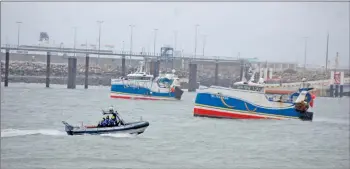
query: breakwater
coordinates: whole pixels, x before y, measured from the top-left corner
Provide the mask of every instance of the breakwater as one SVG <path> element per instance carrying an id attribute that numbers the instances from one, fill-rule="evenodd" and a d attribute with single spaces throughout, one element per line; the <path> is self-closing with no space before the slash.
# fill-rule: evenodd
<path id="1" fill-rule="evenodd" d="M 42 83 L 44 84 L 46 80 L 46 77 L 44 76 L 11 76 L 10 74 L 9 79 L 9 81 L 12 83 Z M 89 85 L 97 86 L 101 85 L 104 86 L 110 86 L 111 82 L 111 78 L 107 77 L 100 77 L 96 76 L 94 77 L 90 77 L 88 78 L 89 82 Z M 64 85 L 67 84 L 68 78 L 69 77 L 63 77 L 51 76 L 50 79 L 50 83 L 53 84 L 60 84 Z M 77 76 L 76 79 L 76 84 L 79 85 L 84 85 L 85 79 L 85 77 L 83 76 Z M 4 80 L 4 76 L 1 77 L 2 83 Z"/>

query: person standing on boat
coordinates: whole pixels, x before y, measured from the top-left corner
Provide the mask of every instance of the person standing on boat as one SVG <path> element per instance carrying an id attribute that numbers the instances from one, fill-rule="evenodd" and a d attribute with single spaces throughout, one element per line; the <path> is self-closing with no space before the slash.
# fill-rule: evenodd
<path id="1" fill-rule="evenodd" d="M 105 122 L 105 127 L 110 127 L 111 125 L 111 121 L 108 115 L 107 116 Z"/>
<path id="2" fill-rule="evenodd" d="M 113 107 L 111 107 L 110 106 L 109 111 L 108 113 L 104 112 L 102 113 L 105 114 L 112 114 L 111 120 L 112 120 L 114 121 L 116 126 L 118 126 L 120 123 L 120 125 L 124 125 L 123 121 L 119 116 L 117 111 L 116 110 L 115 112 Z"/>

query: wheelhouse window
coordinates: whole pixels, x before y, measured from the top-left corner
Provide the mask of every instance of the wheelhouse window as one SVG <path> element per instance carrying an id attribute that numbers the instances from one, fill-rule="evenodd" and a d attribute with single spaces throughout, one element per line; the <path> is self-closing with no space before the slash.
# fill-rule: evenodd
<path id="1" fill-rule="evenodd" d="M 139 77 L 131 76 L 130 77 L 126 77 L 130 80 L 150 80 L 151 78 L 151 77 L 137 76 Z"/>
<path id="2" fill-rule="evenodd" d="M 233 85 L 232 87 L 233 89 L 237 89 L 251 91 L 256 91 L 260 92 L 263 91 L 263 87 L 257 86 L 242 85 Z"/>

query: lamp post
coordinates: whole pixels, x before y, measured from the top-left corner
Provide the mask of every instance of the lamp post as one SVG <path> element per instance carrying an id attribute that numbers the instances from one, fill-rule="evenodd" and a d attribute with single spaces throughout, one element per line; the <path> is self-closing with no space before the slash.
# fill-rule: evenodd
<path id="1" fill-rule="evenodd" d="M 124 48 L 125 44 L 123 40 L 122 42 L 122 54 L 124 54 Z"/>
<path id="2" fill-rule="evenodd" d="M 19 21 L 16 22 L 18 26 L 18 30 L 17 41 L 17 47 L 19 47 L 20 41 L 20 25 L 23 23 Z"/>
<path id="3" fill-rule="evenodd" d="M 76 49 L 76 39 L 77 27 L 73 27 L 74 31 L 74 53 L 75 51 Z M 76 56 L 76 53 L 73 54 L 75 55 L 73 56 Z"/>
<path id="4" fill-rule="evenodd" d="M 196 24 L 195 27 L 195 43 L 194 54 L 194 58 L 196 58 L 197 42 L 197 35 L 199 24 Z"/>
<path id="5" fill-rule="evenodd" d="M 156 43 L 157 33 L 158 29 L 154 29 L 154 51 L 153 49 L 154 55 L 156 55 Z"/>
<path id="6" fill-rule="evenodd" d="M 206 35 L 203 35 L 203 52 L 202 53 L 204 54 L 202 54 L 204 58 L 205 51 L 206 39 Z"/>
<path id="7" fill-rule="evenodd" d="M 131 31 L 130 38 L 130 53 L 129 66 L 131 65 L 131 59 L 133 44 L 133 29 L 135 26 L 136 25 L 131 25 L 133 24 L 129 25 Z"/>
<path id="8" fill-rule="evenodd" d="M 98 54 L 99 52 L 98 56 L 98 60 L 97 61 L 99 65 L 100 51 L 100 47 L 101 33 L 101 26 L 104 21 L 97 21 L 97 22 L 99 25 L 99 43 Z"/>
<path id="9" fill-rule="evenodd" d="M 327 35 L 327 42 L 326 55 L 326 59 L 325 72 L 327 72 L 328 66 L 328 53 L 329 39 L 329 32 Z"/>
<path id="10" fill-rule="evenodd" d="M 303 76 L 305 76 L 306 66 L 307 51 L 307 41 L 308 37 L 304 37 L 305 41 L 305 45 L 304 49 L 305 47 L 304 52 L 304 65 L 303 72 Z"/>

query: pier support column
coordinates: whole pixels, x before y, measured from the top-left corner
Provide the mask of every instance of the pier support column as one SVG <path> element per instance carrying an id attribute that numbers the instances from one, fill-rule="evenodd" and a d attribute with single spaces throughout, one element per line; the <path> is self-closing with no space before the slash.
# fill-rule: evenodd
<path id="1" fill-rule="evenodd" d="M 329 96 L 332 97 L 334 97 L 334 91 L 332 83 L 330 86 L 329 92 L 330 92 Z"/>
<path id="2" fill-rule="evenodd" d="M 148 61 L 146 57 L 144 55 L 144 66 L 143 64 L 144 68 L 144 72 L 148 73 L 147 72 L 148 70 L 147 67 L 148 66 L 147 63 Z"/>
<path id="3" fill-rule="evenodd" d="M 160 60 L 157 60 L 155 63 L 155 77 L 158 77 L 159 76 L 160 66 Z"/>
<path id="4" fill-rule="evenodd" d="M 122 76 L 124 77 L 126 74 L 126 70 L 125 59 L 125 55 L 123 55 L 122 58 Z"/>
<path id="5" fill-rule="evenodd" d="M 89 56 L 87 53 L 86 55 L 85 70 L 85 84 L 84 88 L 87 89 L 88 89 L 88 80 L 89 66 Z"/>
<path id="6" fill-rule="evenodd" d="M 195 92 L 197 87 L 197 79 L 196 81 L 197 75 L 197 64 L 190 63 L 189 66 L 189 84 L 188 91 L 191 92 Z"/>
<path id="7" fill-rule="evenodd" d="M 149 63 L 149 73 L 153 75 L 154 77 L 154 68 L 155 70 L 154 65 L 155 65 L 153 60 L 152 59 Z"/>
<path id="8" fill-rule="evenodd" d="M 217 61 L 215 64 L 215 80 L 214 85 L 218 85 L 218 73 L 219 65 Z"/>
<path id="9" fill-rule="evenodd" d="M 51 59 L 50 52 L 47 52 L 47 56 L 46 71 L 46 87 L 48 88 L 50 84 L 50 64 L 51 60 L 50 62 Z"/>
<path id="10" fill-rule="evenodd" d="M 339 97 L 343 97 L 343 85 L 340 85 Z"/>
<path id="11" fill-rule="evenodd" d="M 75 89 L 76 87 L 76 73 L 77 59 L 72 57 L 68 58 L 68 79 L 67 88 L 70 89 Z"/>
<path id="12" fill-rule="evenodd" d="M 339 97 L 339 85 L 335 85 L 335 97 Z"/>
<path id="13" fill-rule="evenodd" d="M 9 55 L 9 51 L 7 48 L 6 52 L 5 61 L 5 75 L 4 86 L 7 87 L 8 87 L 8 82 L 9 68 L 9 58 L 10 60 Z"/>

